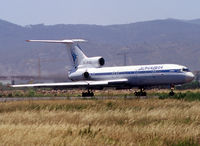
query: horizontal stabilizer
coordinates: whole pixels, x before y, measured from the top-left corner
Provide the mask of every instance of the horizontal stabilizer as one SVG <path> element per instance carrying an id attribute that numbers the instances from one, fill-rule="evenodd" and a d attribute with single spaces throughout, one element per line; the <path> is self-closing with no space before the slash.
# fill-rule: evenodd
<path id="1" fill-rule="evenodd" d="M 86 40 L 82 39 L 72 39 L 70 40 L 27 40 L 27 42 L 36 42 L 49 43 L 59 43 L 70 44 L 82 42 L 88 42 Z"/>

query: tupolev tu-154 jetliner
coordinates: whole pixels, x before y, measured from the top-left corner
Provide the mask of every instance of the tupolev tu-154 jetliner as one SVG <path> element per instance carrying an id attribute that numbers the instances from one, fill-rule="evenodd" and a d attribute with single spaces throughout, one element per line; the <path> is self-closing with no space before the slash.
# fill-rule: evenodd
<path id="1" fill-rule="evenodd" d="M 81 96 L 94 96 L 92 90 L 97 89 L 102 89 L 105 87 L 114 87 L 118 89 L 130 89 L 134 87 L 138 87 L 140 89 L 139 92 L 135 92 L 135 95 L 140 96 L 146 96 L 145 88 L 154 86 L 165 85 L 170 85 L 171 91 L 169 94 L 173 96 L 174 94 L 173 90 L 175 85 L 187 83 L 193 80 L 194 76 L 192 72 L 186 67 L 181 65 L 173 64 L 167 64 L 145 65 L 130 66 L 110 67 L 104 67 L 105 61 L 103 57 L 88 57 L 84 54 L 82 50 L 78 44 L 82 42 L 87 42 L 82 39 L 73 39 L 69 40 L 28 40 L 28 42 L 33 42 L 56 43 L 61 43 L 66 44 L 73 63 L 73 69 L 69 71 L 68 75 L 72 82 L 52 83 L 26 84 L 22 85 L 13 85 L 10 87 L 50 87 L 59 89 L 60 88 L 64 89 L 67 88 L 83 88 L 87 89 L 87 92 L 83 92 Z"/>

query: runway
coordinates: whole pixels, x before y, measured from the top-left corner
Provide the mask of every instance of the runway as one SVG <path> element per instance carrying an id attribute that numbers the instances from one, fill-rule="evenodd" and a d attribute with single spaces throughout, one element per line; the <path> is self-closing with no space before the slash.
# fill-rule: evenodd
<path id="1" fill-rule="evenodd" d="M 84 99 L 82 100 L 87 99 L 103 100 L 106 99 L 126 99 L 124 98 L 129 99 L 133 99 L 138 98 L 134 96 L 120 97 L 118 96 L 114 97 L 116 96 L 109 97 L 103 96 L 105 97 L 2 97 L 0 98 L 0 102 L 7 102 L 22 101 L 27 101 L 34 100 L 32 101 L 36 100 L 34 101 L 41 100 L 73 100 Z M 140 97 L 140 99 L 153 98 L 157 98 L 155 97 L 156 96 L 152 97 L 146 96 L 148 97 Z"/>
<path id="2" fill-rule="evenodd" d="M 17 101 L 22 101 L 37 100 L 68 100 L 71 99 L 69 100 L 73 99 L 77 99 L 77 97 L 69 97 L 71 98 L 67 97 L 2 97 L 4 98 L 0 98 L 0 102 L 4 102 Z"/>

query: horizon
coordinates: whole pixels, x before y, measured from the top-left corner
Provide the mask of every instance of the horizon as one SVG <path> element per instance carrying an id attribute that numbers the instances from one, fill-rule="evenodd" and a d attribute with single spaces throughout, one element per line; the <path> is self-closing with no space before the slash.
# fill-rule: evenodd
<path id="1" fill-rule="evenodd" d="M 200 8 L 199 10 L 200 1 L 196 0 L 191 1 L 185 0 L 170 0 L 166 1 L 154 0 L 149 1 L 143 0 L 126 0 L 125 2 L 120 0 L 108 0 L 110 1 L 103 0 L 99 1 L 89 0 L 82 1 L 78 0 L 67 0 L 51 1 L 45 0 L 41 1 L 37 0 L 29 0 L 28 2 L 25 0 L 12 1 L 10 0 L 2 0 L 0 7 L 0 18 L 8 21 L 22 26 L 40 24 L 50 25 L 61 24 L 89 24 L 102 25 L 125 24 L 154 20 L 171 18 L 185 20 L 189 20 L 193 19 L 200 18 Z"/>
<path id="2" fill-rule="evenodd" d="M 154 21 L 159 21 L 170 20 L 185 21 L 191 21 L 200 20 L 200 18 L 188 19 L 179 19 L 173 18 L 157 19 L 147 20 L 134 22 L 117 24 L 106 24 L 108 25 L 104 24 L 106 25 L 100 24 L 75 24 L 67 23 L 69 24 L 65 23 L 67 24 L 62 23 L 58 24 L 60 23 L 56 24 L 57 23 L 53 24 L 47 24 L 43 23 L 31 24 L 23 25 L 15 23 L 11 21 L 10 21 L 0 18 L 0 20 L 5 21 L 5 22 L 14 24 L 20 26 L 24 27 L 34 25 L 32 26 L 37 25 L 51 26 L 56 25 L 90 25 L 105 26 L 120 25 L 132 24 L 137 23 L 149 22 Z"/>

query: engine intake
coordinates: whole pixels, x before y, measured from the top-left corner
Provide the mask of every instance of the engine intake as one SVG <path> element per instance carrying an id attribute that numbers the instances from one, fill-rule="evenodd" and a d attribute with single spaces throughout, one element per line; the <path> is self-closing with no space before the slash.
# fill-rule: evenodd
<path id="1" fill-rule="evenodd" d="M 83 77 L 86 79 L 89 79 L 90 76 L 88 72 L 84 72 L 86 73 L 83 73 Z"/>
<path id="2" fill-rule="evenodd" d="M 100 66 L 101 66 L 105 65 L 105 61 L 104 58 L 100 58 L 99 61 Z"/>

